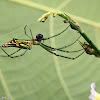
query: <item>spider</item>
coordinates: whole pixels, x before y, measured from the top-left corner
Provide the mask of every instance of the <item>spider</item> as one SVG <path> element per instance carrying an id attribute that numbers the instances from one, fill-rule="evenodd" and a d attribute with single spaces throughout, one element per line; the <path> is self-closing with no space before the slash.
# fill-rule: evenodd
<path id="1" fill-rule="evenodd" d="M 55 48 L 50 46 L 45 45 L 44 42 L 46 40 L 50 39 L 59 35 L 60 35 L 69 28 L 69 26 L 66 28 L 61 32 L 55 35 L 50 37 L 44 38 L 42 34 L 38 34 L 36 35 L 36 39 L 34 39 L 32 33 L 31 29 L 30 28 L 31 38 L 26 32 L 26 27 L 27 25 L 24 27 L 25 35 L 30 38 L 29 40 L 23 39 L 18 39 L 14 38 L 10 41 L 2 45 L 1 48 L 7 56 L 0 55 L 3 57 L 7 57 L 14 58 L 22 56 L 28 51 L 26 50 L 31 50 L 32 49 L 32 45 L 39 45 L 40 46 L 50 53 L 55 55 L 56 56 L 63 57 L 64 58 L 73 59 L 73 60 L 77 58 L 83 54 L 84 52 L 84 51 L 77 56 L 73 58 L 61 55 L 54 53 L 54 51 L 58 50 L 59 51 L 69 53 L 78 52 L 84 50 L 82 49 L 75 51 L 69 51 L 61 50 L 72 45 L 78 41 L 78 40 L 81 36 L 81 35 L 71 44 L 70 45 L 59 48 Z M 8 54 L 3 48 L 6 47 L 13 47 L 20 48 L 18 50 L 10 54 Z M 23 49 L 26 49 L 22 54 L 14 56 L 13 55 Z"/>

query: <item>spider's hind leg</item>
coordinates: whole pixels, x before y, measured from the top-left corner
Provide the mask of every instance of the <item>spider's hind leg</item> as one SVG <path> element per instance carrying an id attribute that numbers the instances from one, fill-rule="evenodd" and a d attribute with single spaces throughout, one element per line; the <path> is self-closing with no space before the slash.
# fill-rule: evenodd
<path id="1" fill-rule="evenodd" d="M 12 59 L 12 55 L 13 55 L 21 50 L 21 48 L 14 52 L 10 54 L 9 54 L 1 47 L 0 47 L 4 52 L 7 56 L 0 55 L 0 56 L 5 57 L 11 57 Z"/>
<path id="2" fill-rule="evenodd" d="M 56 49 L 51 47 L 47 48 L 49 47 L 47 46 L 42 43 L 41 42 L 40 46 L 50 53 L 56 56 L 62 57 L 65 58 L 74 60 L 75 59 L 81 56 L 85 51 L 84 51 L 77 56 L 75 57 L 69 57 L 57 54 L 58 53 L 52 52 L 56 50 L 51 51 L 53 50 L 50 49 Z M 67 51 L 67 53 L 68 53 L 68 52 Z"/>

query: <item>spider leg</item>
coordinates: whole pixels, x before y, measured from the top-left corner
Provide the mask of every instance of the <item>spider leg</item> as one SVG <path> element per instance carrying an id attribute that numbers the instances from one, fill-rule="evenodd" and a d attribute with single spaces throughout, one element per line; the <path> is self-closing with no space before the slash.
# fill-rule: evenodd
<path id="1" fill-rule="evenodd" d="M 27 52 L 28 49 L 29 51 L 29 49 L 32 44 L 30 44 L 27 49 L 21 54 L 16 56 L 10 57 L 13 58 L 14 58 L 22 56 Z"/>
<path id="2" fill-rule="evenodd" d="M 25 35 L 28 36 L 31 40 L 31 37 L 26 33 L 26 29 L 27 25 L 24 27 Z"/>
<path id="3" fill-rule="evenodd" d="M 55 51 L 56 50 L 68 53 L 78 52 L 83 50 L 85 49 L 81 49 L 76 51 L 70 51 L 60 50 L 70 46 L 74 44 L 78 41 L 81 36 L 81 34 L 73 43 L 67 46 L 66 46 L 59 48 L 54 48 L 46 45 L 42 43 L 41 44 L 48 48 L 52 51 Z"/>
<path id="4" fill-rule="evenodd" d="M 10 55 L 10 56 L 13 55 L 21 50 L 21 48 L 11 54 Z"/>
<path id="5" fill-rule="evenodd" d="M 16 56 L 11 56 L 11 58 L 14 58 L 22 56 L 27 52 L 28 48 L 21 54 Z"/>
<path id="6" fill-rule="evenodd" d="M 57 36 L 60 35 L 69 28 L 70 24 L 68 27 L 61 32 L 53 36 L 46 38 L 41 39 L 43 40 L 48 40 L 49 39 Z"/>
<path id="7" fill-rule="evenodd" d="M 31 29 L 30 28 L 31 37 L 32 35 L 32 40 L 34 40 Z"/>
<path id="8" fill-rule="evenodd" d="M 83 50 L 85 49 L 81 49 L 74 51 L 70 51 L 62 50 L 58 48 L 54 48 L 50 46 L 44 45 L 46 44 L 40 43 L 51 51 L 56 51 L 57 50 L 63 52 L 69 53 L 78 52 Z"/>
<path id="9" fill-rule="evenodd" d="M 21 54 L 16 56 L 11 56 L 21 50 L 21 48 L 9 55 L 1 46 L 1 48 L 7 55 L 8 56 L 4 56 L 0 55 L 0 56 L 4 57 L 8 57 L 13 58 L 19 57 L 24 55 L 32 44 L 30 44 L 26 50 Z"/>
<path id="10" fill-rule="evenodd" d="M 3 53 L 7 54 L 7 57 L 9 57 L 9 55 L 0 45 L 0 48 L 5 52 Z M 5 57 L 6 57 L 6 56 L 5 55 Z"/>
<path id="11" fill-rule="evenodd" d="M 81 34 L 74 42 L 66 46 L 60 48 L 58 49 L 63 49 L 70 46 L 74 44 L 78 41 L 81 36 Z"/>
<path id="12" fill-rule="evenodd" d="M 11 54 L 8 54 L 1 46 L 1 49 L 8 55 L 6 56 L 0 55 L 0 56 L 5 57 L 11 57 L 12 59 L 12 55 L 13 55 L 21 50 L 21 48 Z"/>
<path id="13" fill-rule="evenodd" d="M 57 54 L 53 52 L 49 49 L 43 45 L 41 43 L 40 46 L 50 53 L 56 56 L 57 56 L 65 58 L 74 60 L 75 59 L 81 56 L 85 51 L 84 51 L 80 54 L 77 56 L 73 58 L 61 55 Z"/>

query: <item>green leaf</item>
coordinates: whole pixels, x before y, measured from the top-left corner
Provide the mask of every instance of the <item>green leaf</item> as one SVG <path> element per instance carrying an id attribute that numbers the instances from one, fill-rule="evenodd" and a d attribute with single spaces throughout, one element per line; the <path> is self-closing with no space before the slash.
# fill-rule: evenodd
<path id="1" fill-rule="evenodd" d="M 96 83 L 96 90 L 100 92 L 100 80 L 99 75 L 100 77 L 100 59 L 93 56 L 88 55 L 85 53 L 77 59 L 73 60 L 57 57 L 51 54 L 44 49 L 37 45 L 33 45 L 32 50 L 28 50 L 24 56 L 11 59 L 7 57 L 0 57 L 0 99 L 4 96 L 8 97 L 12 100 L 88 100 L 90 93 L 90 84 L 94 82 Z M 93 1 L 89 0 L 49 0 L 51 1 L 43 0 L 0 0 L 0 46 L 5 43 L 9 41 L 13 38 L 24 39 L 29 39 L 24 33 L 24 27 L 27 23 L 28 27 L 27 28 L 27 32 L 31 37 L 29 29 L 32 28 L 33 37 L 35 38 L 37 33 L 41 33 L 44 37 L 48 37 L 58 33 L 64 30 L 69 24 L 62 23 L 63 19 L 59 17 L 52 18 L 52 16 L 49 17 L 45 23 L 41 23 L 37 21 L 40 16 L 45 13 L 52 10 L 56 10 L 64 12 L 70 16 L 74 19 L 78 21 L 81 27 L 90 38 L 97 46 L 100 50 L 100 44 L 99 46 L 100 41 L 99 36 L 100 38 L 100 14 L 98 13 L 100 1 L 98 0 Z M 44 41 L 45 44 L 50 46 L 59 48 L 70 44 L 76 40 L 80 34 L 70 28 L 61 35 L 50 40 Z M 65 50 L 73 50 L 82 49 L 78 42 L 71 47 L 66 48 Z M 55 52 L 64 56 L 73 57 L 77 56 L 81 52 L 77 53 L 67 54 L 68 53 Z M 17 48 L 3 48 L 9 54 L 17 50 Z M 20 51 L 14 55 L 18 55 L 24 52 L 24 50 Z M 0 55 L 6 55 L 1 49 L 0 50 Z M 84 42 L 85 41 L 82 37 L 80 40 Z"/>

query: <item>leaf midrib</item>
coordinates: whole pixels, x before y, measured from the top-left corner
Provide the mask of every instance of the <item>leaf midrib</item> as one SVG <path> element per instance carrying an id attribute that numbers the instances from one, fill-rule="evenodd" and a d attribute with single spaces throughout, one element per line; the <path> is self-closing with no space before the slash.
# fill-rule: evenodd
<path id="1" fill-rule="evenodd" d="M 24 0 L 7 0 L 10 1 L 15 2 L 26 6 L 40 10 L 46 12 L 53 11 L 57 11 L 58 10 L 62 12 L 61 10 L 64 6 L 66 6 L 65 4 L 62 8 L 61 6 L 61 9 L 56 9 L 54 8 L 48 7 L 44 5 L 39 4 L 32 1 Z M 82 23 L 84 23 L 88 25 L 92 25 L 91 26 L 100 28 L 100 23 L 98 23 L 94 21 L 88 19 L 78 16 L 65 12 L 67 14 L 78 21 Z M 59 8 L 59 7 L 60 6 L 56 7 Z M 65 1 L 64 0 L 64 2 L 65 2 Z M 67 4 L 67 3 L 66 2 L 66 4 Z"/>
<path id="2" fill-rule="evenodd" d="M 61 71 L 59 64 L 58 57 L 57 58 L 54 54 L 53 57 L 54 61 L 57 77 L 58 75 L 58 78 L 63 90 L 64 90 L 66 97 L 70 99 L 68 100 L 73 100 L 73 99 L 69 91 L 67 84 L 65 82 L 62 74 Z M 53 25 L 54 21 L 52 17 L 53 16 L 50 16 L 50 28 L 49 26 L 50 32 L 50 36 L 53 36 L 54 34 L 54 23 Z M 55 43 L 55 39 L 53 38 L 51 42 L 51 47 L 55 47 L 56 46 Z"/>

